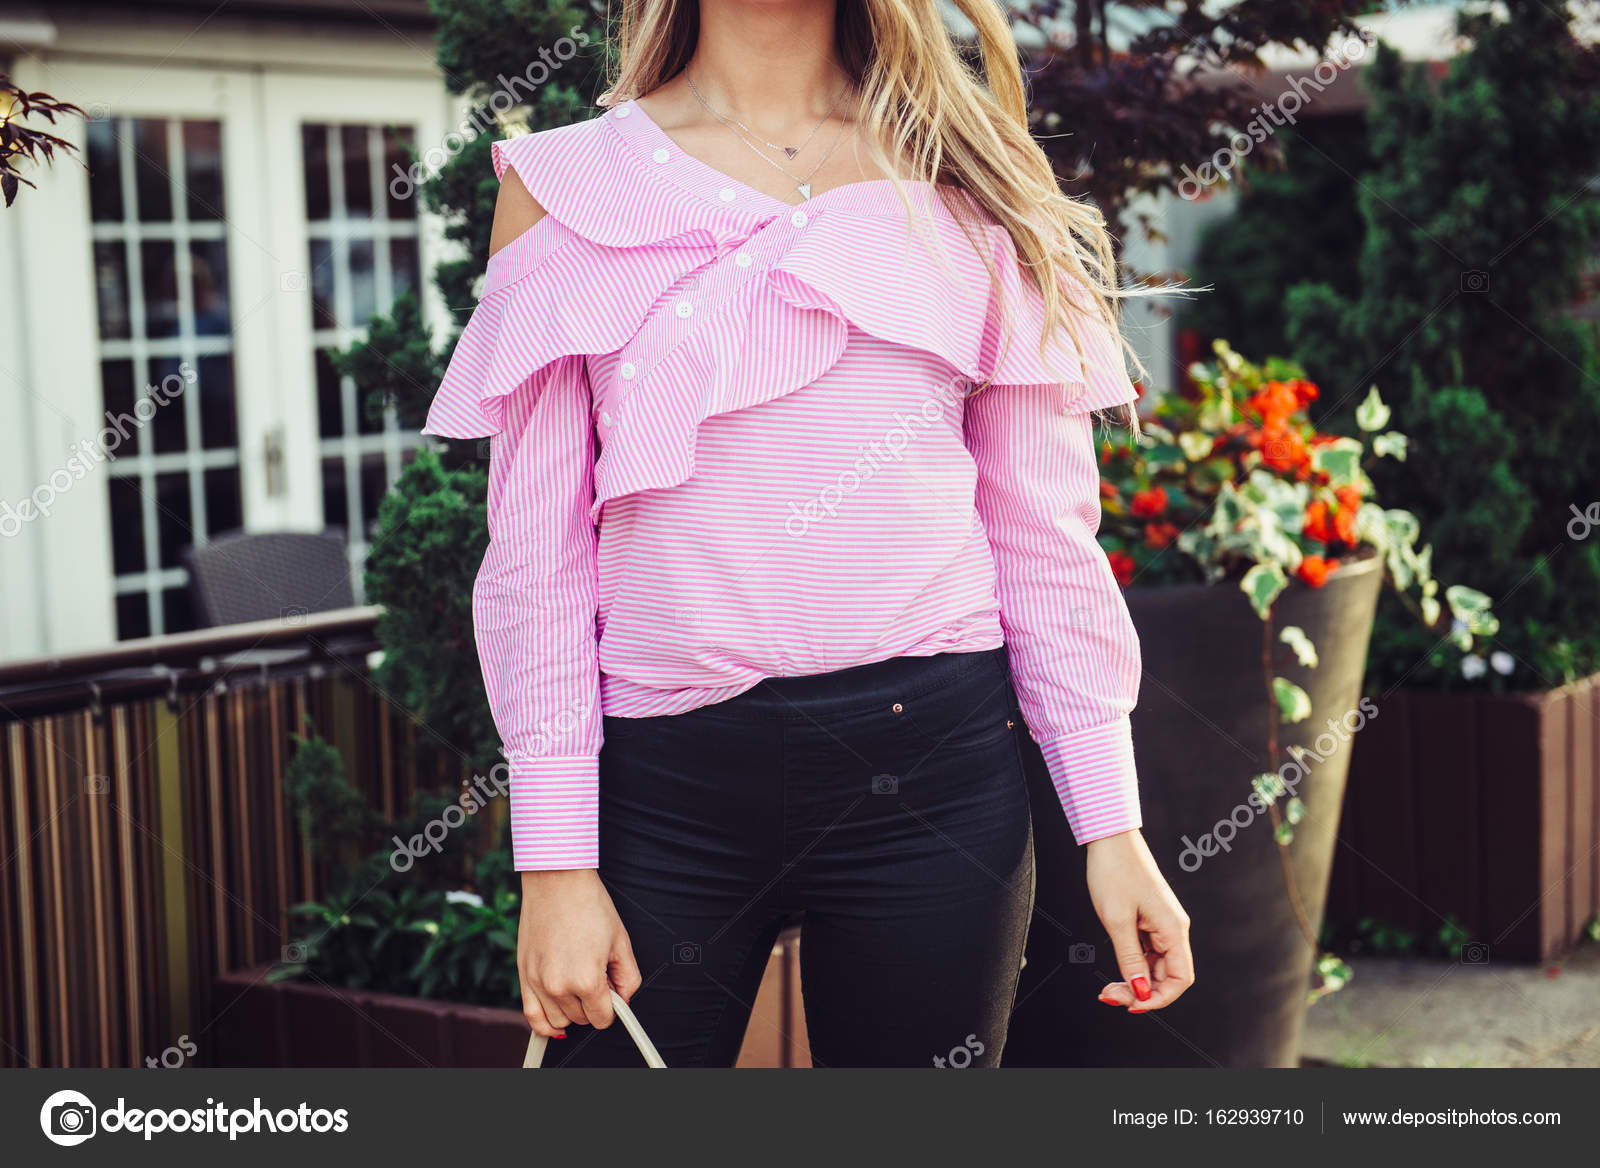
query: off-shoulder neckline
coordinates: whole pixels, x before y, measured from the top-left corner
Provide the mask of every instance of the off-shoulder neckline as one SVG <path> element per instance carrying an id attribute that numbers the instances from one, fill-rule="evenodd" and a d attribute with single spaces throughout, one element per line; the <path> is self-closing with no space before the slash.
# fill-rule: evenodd
<path id="1" fill-rule="evenodd" d="M 871 215 L 904 215 L 904 208 L 892 178 L 858 180 L 833 186 L 795 204 L 743 183 L 684 149 L 633 99 L 610 108 L 601 118 L 626 141 L 639 165 L 709 203 L 735 212 L 752 213 L 765 217 L 830 208 Z M 950 219 L 951 213 L 939 197 L 925 197 L 937 190 L 960 191 L 951 184 L 931 184 L 921 180 L 902 180 L 916 207 Z"/>

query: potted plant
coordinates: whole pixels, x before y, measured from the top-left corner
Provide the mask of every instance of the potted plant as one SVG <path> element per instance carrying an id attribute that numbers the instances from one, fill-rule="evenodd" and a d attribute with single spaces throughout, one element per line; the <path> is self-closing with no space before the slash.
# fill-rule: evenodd
<path id="1" fill-rule="evenodd" d="M 1129 442 L 1102 444 L 1102 540 L 1140 633 L 1145 675 L 1132 723 L 1148 843 L 1192 919 L 1198 983 L 1156 1023 L 1095 1004 L 1096 993 L 1117 967 L 1083 888 L 1082 857 L 1058 811 L 1038 749 L 1025 751 L 1036 799 L 1037 907 L 1005 1061 L 1010 1065 L 1293 1065 L 1306 1002 L 1341 985 L 1350 971 L 1317 944 L 1352 739 L 1383 710 L 1360 692 L 1368 642 L 1382 580 L 1458 654 L 1495 629 L 1487 597 L 1466 587 L 1440 588 L 1414 515 L 1379 503 L 1368 471 L 1376 460 L 1405 458 L 1406 438 L 1388 428 L 1389 411 L 1374 387 L 1358 410 L 1360 438 L 1319 433 L 1305 413 L 1320 391 L 1289 361 L 1254 365 L 1218 341 L 1215 362 L 1190 367 L 1191 393 L 1164 397 Z"/>
<path id="2" fill-rule="evenodd" d="M 1293 351 L 1315 379 L 1358 368 L 1381 382 L 1420 459 L 1386 463 L 1374 477 L 1423 519 L 1441 575 L 1466 576 L 1495 596 L 1501 631 L 1472 656 L 1443 651 L 1390 600 L 1380 602 L 1366 684 L 1384 689 L 1384 716 L 1356 743 L 1327 915 L 1343 931 L 1367 927 L 1428 937 L 1458 920 L 1481 957 L 1545 960 L 1579 942 L 1600 906 L 1600 829 L 1595 764 L 1600 698 L 1600 498 L 1594 467 L 1600 459 L 1600 344 L 1591 261 L 1600 221 L 1593 199 L 1570 199 L 1600 168 L 1600 51 L 1565 6 L 1519 1 L 1462 13 L 1459 35 L 1470 50 L 1447 62 L 1411 63 L 1381 47 L 1365 79 L 1372 102 L 1361 117 L 1301 121 L 1284 175 L 1254 176 L 1236 214 L 1208 231 L 1195 280 L 1221 291 L 1198 299 L 1184 319 L 1208 336 L 1229 336 L 1257 351 Z M 1348 433 L 1354 422 L 1347 407 L 1319 413 L 1322 425 Z"/>

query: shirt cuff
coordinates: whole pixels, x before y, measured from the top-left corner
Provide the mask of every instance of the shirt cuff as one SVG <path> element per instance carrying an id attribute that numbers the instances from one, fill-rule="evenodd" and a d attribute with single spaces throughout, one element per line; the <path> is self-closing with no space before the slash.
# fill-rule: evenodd
<path id="1" fill-rule="evenodd" d="M 594 868 L 598 866 L 598 758 L 594 756 L 513 756 L 508 759 L 510 770 L 509 795 L 514 867 L 518 871 Z"/>
<path id="2" fill-rule="evenodd" d="M 1113 722 L 1065 734 L 1039 745 L 1052 782 L 1078 844 L 1142 827 L 1130 721 L 1126 716 Z"/>

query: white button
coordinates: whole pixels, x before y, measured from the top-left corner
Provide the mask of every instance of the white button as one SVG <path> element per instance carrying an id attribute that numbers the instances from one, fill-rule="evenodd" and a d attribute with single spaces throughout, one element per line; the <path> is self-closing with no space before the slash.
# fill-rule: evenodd
<path id="1" fill-rule="evenodd" d="M 675 312 L 681 318 L 689 318 L 693 313 L 694 309 L 692 303 L 685 301 L 681 301 L 676 305 Z"/>
<path id="2" fill-rule="evenodd" d="M 602 411 L 601 416 L 601 420 L 604 425 L 609 426 L 612 424 L 612 418 L 608 411 Z"/>
<path id="3" fill-rule="evenodd" d="M 735 191 L 731 188 L 725 188 L 720 191 L 719 197 L 725 202 L 732 201 L 735 197 Z"/>
<path id="4" fill-rule="evenodd" d="M 740 253 L 736 254 L 735 261 L 739 267 L 749 267 L 753 261 L 751 256 L 747 253 Z"/>
<path id="5" fill-rule="evenodd" d="M 659 148 L 651 155 L 656 163 L 666 163 L 669 159 L 669 151 L 665 148 Z"/>
<path id="6" fill-rule="evenodd" d="M 804 226 L 807 222 L 807 217 L 805 213 L 797 210 L 791 215 L 790 220 L 793 225 L 797 227 Z"/>
<path id="7" fill-rule="evenodd" d="M 632 112 L 632 108 L 631 104 L 625 104 L 615 109 L 615 116 L 619 118 L 624 118 L 630 116 Z"/>
<path id="8" fill-rule="evenodd" d="M 623 379 L 628 380 L 632 380 L 635 376 L 637 372 L 637 368 L 635 364 L 631 362 L 624 362 L 620 368 L 620 374 Z"/>

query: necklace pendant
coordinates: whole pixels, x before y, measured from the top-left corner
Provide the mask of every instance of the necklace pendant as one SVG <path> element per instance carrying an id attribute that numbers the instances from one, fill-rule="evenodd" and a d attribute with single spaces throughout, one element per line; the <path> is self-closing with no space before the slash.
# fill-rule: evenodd
<path id="1" fill-rule="evenodd" d="M 803 199 L 809 199 L 811 196 L 811 184 L 808 182 L 799 184 L 796 188 L 801 195 Z"/>
<path id="2" fill-rule="evenodd" d="M 782 149 L 788 158 L 793 159 L 799 151 L 799 147 L 783 147 Z"/>

